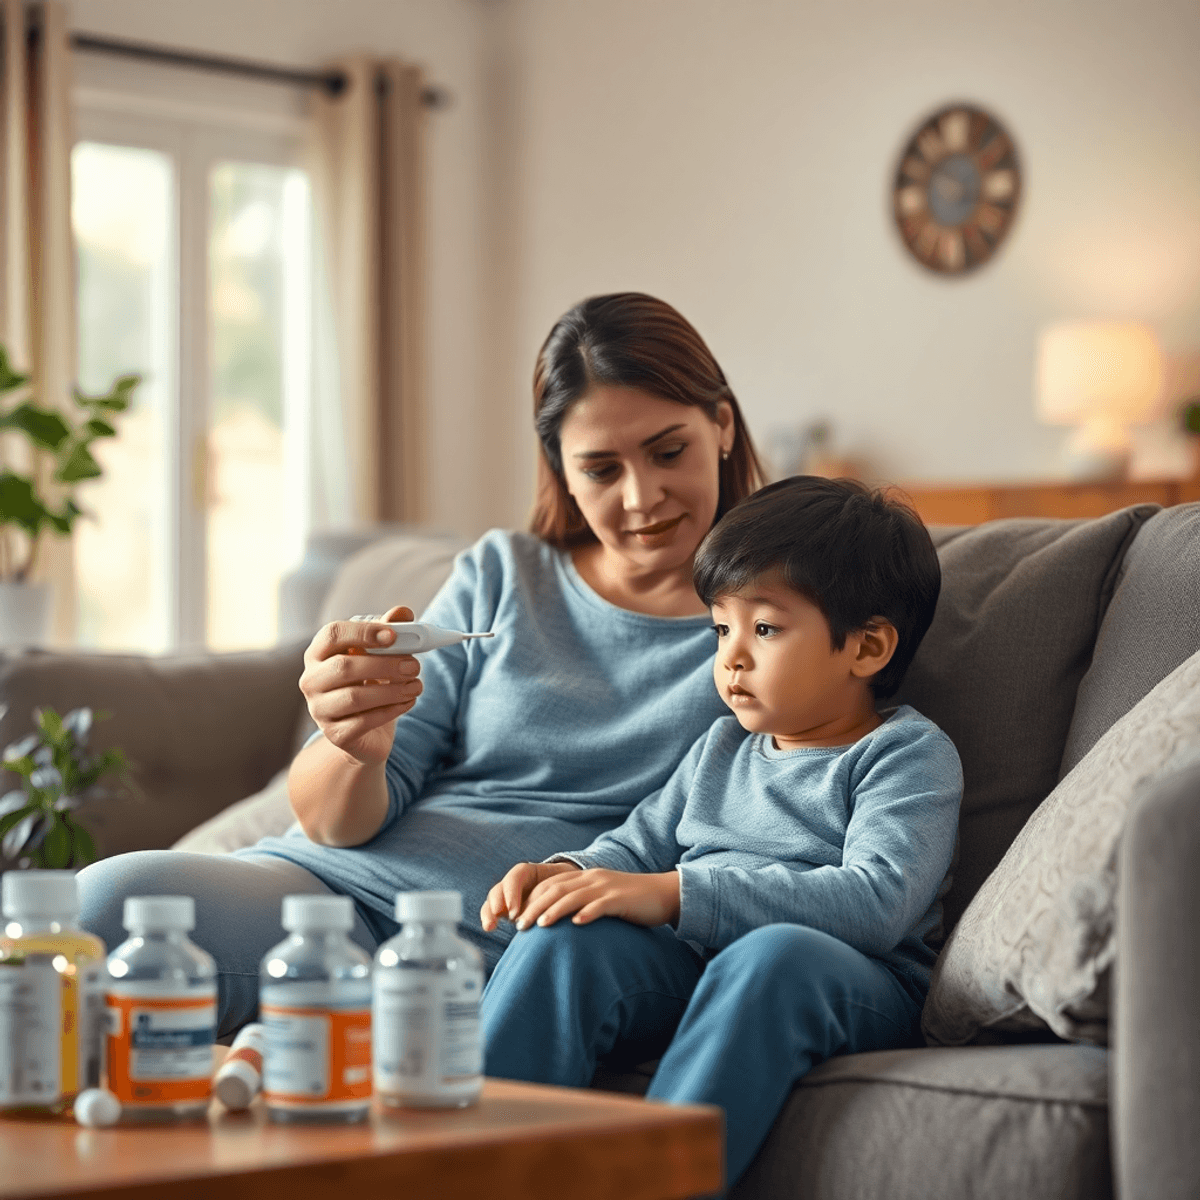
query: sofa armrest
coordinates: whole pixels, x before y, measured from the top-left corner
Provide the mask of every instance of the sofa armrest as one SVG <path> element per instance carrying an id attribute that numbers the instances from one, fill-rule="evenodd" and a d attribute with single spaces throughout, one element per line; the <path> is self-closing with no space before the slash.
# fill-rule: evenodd
<path id="1" fill-rule="evenodd" d="M 117 745 L 125 751 L 141 795 L 114 797 L 87 806 L 81 814 L 105 856 L 137 849 L 167 847 L 186 832 L 234 802 L 261 789 L 292 756 L 303 705 L 298 686 L 305 643 L 296 643 L 260 652 L 154 656 L 32 650 L 0 653 L 0 704 L 8 706 L 0 722 L 0 748 L 32 730 L 32 709 L 48 705 L 61 713 L 83 705 L 112 715 L 94 726 L 91 749 Z"/>
<path id="2" fill-rule="evenodd" d="M 1120 1200 L 1183 1200 L 1200 1196 L 1200 1071 L 1200 936 L 1200 765 L 1199 761 L 1156 782 L 1132 811 L 1121 850 L 1118 919 L 1112 1099 L 1115 1172 Z"/>

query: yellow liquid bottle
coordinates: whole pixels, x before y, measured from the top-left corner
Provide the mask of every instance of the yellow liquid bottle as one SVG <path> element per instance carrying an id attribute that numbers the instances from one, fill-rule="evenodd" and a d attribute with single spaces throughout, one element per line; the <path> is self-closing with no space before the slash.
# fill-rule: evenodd
<path id="1" fill-rule="evenodd" d="M 86 1088 L 99 1086 L 105 950 L 104 942 L 74 925 L 79 904 L 73 871 L 8 871 L 2 878 L 3 931 L 0 935 L 0 1110 L 59 1112 L 69 1109 L 76 1095 Z"/>

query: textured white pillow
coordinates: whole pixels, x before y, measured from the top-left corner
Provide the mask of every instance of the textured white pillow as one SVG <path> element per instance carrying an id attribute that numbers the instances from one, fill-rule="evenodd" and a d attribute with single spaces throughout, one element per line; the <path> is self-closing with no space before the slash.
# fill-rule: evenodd
<path id="1" fill-rule="evenodd" d="M 1118 850 L 1130 804 L 1144 782 L 1200 758 L 1200 651 L 1173 671 L 1108 731 L 1038 807 L 967 908 L 937 962 L 921 1022 L 927 1040 L 934 1044 L 962 1045 L 986 1029 L 1016 1030 L 1048 1027 L 1065 1039 L 1104 1042 L 1107 1036 L 1108 974 L 1114 959 Z"/>

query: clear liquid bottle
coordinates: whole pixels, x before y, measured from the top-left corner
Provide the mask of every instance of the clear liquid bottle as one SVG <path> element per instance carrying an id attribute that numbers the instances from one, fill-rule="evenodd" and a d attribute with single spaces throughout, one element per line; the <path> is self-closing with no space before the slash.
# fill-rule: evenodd
<path id="1" fill-rule="evenodd" d="M 265 954 L 260 969 L 260 1012 L 265 1031 L 262 1090 L 269 1115 L 274 1121 L 352 1123 L 366 1118 L 371 1100 L 371 959 L 346 936 L 353 925 L 353 905 L 350 897 L 329 895 L 291 895 L 283 899 L 282 924 L 290 936 Z"/>
<path id="2" fill-rule="evenodd" d="M 100 1075 L 105 944 L 76 925 L 79 903 L 74 873 L 67 870 L 12 870 L 3 875 L 1 905 L 5 921 L 0 940 L 0 1109 L 54 1112 L 68 1110 L 79 1091 L 99 1085 Z"/>
<path id="3" fill-rule="evenodd" d="M 382 944 L 376 952 L 373 992 L 374 1074 L 376 1092 L 384 1105 L 423 1108 L 464 1107 L 477 1101 L 482 1088 L 482 1052 L 477 1009 L 483 986 L 483 962 L 480 952 L 456 933 L 462 914 L 462 899 L 458 892 L 413 892 L 397 894 L 395 914 L 402 927 L 397 935 Z"/>
<path id="4" fill-rule="evenodd" d="M 191 896 L 128 897 L 124 904 L 124 926 L 131 936 L 109 955 L 106 1001 L 108 1024 L 106 1065 L 107 1085 L 120 1101 L 124 1121 L 164 1121 L 197 1119 L 205 1116 L 211 1097 L 212 1049 L 216 1032 L 217 970 L 213 958 L 189 940 L 187 934 L 195 925 L 195 903 Z"/>

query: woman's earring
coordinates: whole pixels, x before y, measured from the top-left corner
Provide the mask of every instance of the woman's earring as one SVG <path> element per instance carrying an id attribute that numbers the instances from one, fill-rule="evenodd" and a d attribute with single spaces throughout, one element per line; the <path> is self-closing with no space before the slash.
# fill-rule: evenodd
<path id="1" fill-rule="evenodd" d="M 721 454 L 721 459 L 723 462 L 728 461 L 730 455 L 730 451 L 724 450 Z"/>

